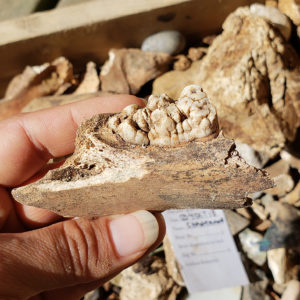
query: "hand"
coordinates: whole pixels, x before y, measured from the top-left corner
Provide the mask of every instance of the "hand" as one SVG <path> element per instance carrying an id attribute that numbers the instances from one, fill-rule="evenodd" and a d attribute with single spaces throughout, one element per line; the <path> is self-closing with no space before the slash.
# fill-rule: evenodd
<path id="1" fill-rule="evenodd" d="M 157 246 L 162 240 L 164 233 L 164 223 L 161 214 L 152 214 L 146 211 L 141 211 L 125 215 L 92 219 L 84 218 L 78 218 L 66 220 L 49 211 L 21 205 L 13 200 L 10 193 L 10 189 L 20 185 L 30 179 L 45 167 L 50 158 L 63 156 L 74 152 L 74 141 L 77 127 L 81 122 L 97 113 L 115 112 L 120 111 L 123 107 L 133 103 L 143 106 L 142 101 L 134 96 L 113 96 L 88 100 L 37 112 L 19 115 L 0 122 L 0 276 L 0 299 L 79 299 L 87 292 L 96 288 L 114 276 L 123 269 L 132 264 Z"/>

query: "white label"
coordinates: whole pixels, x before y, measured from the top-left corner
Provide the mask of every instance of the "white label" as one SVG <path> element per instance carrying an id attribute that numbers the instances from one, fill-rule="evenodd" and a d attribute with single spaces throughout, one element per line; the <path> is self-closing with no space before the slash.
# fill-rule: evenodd
<path id="1" fill-rule="evenodd" d="M 235 286 L 246 285 L 249 283 L 246 273 L 227 223 L 223 210 L 193 209 L 186 210 L 168 210 L 163 213 L 166 222 L 167 232 L 175 254 L 180 266 L 182 275 L 186 284 L 189 293 L 212 290 Z"/>

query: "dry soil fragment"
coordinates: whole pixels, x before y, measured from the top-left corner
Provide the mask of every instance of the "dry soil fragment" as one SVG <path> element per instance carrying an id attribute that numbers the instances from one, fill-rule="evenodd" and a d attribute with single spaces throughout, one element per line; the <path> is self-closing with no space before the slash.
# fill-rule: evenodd
<path id="1" fill-rule="evenodd" d="M 103 91 L 129 94 L 137 94 L 142 86 L 146 83 L 167 71 L 170 63 L 171 63 L 171 56 L 165 53 L 157 53 L 147 52 L 137 49 L 113 49 L 109 51 L 109 59 L 103 66 L 100 74 L 101 82 L 101 88 Z"/>
<path id="2" fill-rule="evenodd" d="M 179 99 L 175 101 L 165 95 L 151 96 L 146 107 L 138 109 L 135 105 L 128 106 L 119 114 L 111 115 L 107 114 L 95 116 L 81 125 L 77 133 L 75 153 L 59 168 L 51 171 L 42 179 L 34 183 L 14 190 L 13 194 L 16 199 L 25 204 L 49 209 L 66 216 L 91 216 L 106 215 L 144 209 L 158 211 L 173 208 L 233 208 L 242 207 L 250 203 L 247 197 L 251 193 L 272 187 L 273 184 L 265 172 L 248 165 L 238 154 L 233 141 L 224 138 L 221 134 L 217 137 L 218 129 L 216 111 L 201 88 L 197 86 L 189 86 L 184 88 Z"/>

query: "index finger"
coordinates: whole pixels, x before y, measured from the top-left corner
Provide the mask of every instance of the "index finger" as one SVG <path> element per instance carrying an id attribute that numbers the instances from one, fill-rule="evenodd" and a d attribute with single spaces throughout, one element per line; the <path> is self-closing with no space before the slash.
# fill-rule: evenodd
<path id="1" fill-rule="evenodd" d="M 1 139 L 0 154 L 0 185 L 13 187 L 18 185 L 30 178 L 36 173 L 48 162 L 51 157 L 60 157 L 74 152 L 74 142 L 77 128 L 81 122 L 98 113 L 106 113 L 119 112 L 123 107 L 134 103 L 144 107 L 143 101 L 135 96 L 125 95 L 117 95 L 115 96 L 108 96 L 90 99 L 53 108 L 25 114 L 21 114 L 0 122 L 0 135 Z"/>

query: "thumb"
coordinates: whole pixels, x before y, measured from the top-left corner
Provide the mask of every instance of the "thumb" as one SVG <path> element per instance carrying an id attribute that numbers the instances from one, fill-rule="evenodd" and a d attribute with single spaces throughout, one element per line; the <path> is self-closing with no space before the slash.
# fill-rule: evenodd
<path id="1" fill-rule="evenodd" d="M 156 219 L 154 215 L 146 211 L 140 211 L 126 215 L 111 217 L 106 217 L 94 219 L 80 218 L 61 222 L 45 228 L 23 233 L 0 235 L 0 279 L 0 294 L 13 298 L 27 298 L 45 291 L 74 285 L 87 283 L 97 280 L 108 278 L 113 274 L 132 264 L 143 255 L 152 244 L 158 239 L 160 229 L 165 225 L 161 224 L 161 218 Z"/>

